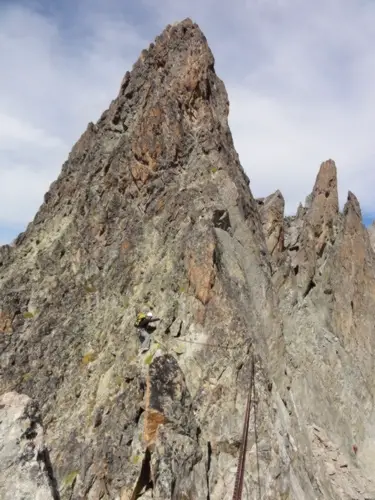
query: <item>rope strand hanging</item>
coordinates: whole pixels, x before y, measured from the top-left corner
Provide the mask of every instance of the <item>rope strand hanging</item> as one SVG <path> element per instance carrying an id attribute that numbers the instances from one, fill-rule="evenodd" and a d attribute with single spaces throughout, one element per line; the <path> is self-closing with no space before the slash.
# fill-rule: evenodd
<path id="1" fill-rule="evenodd" d="M 250 382 L 245 415 L 240 451 L 240 455 L 236 473 L 236 480 L 232 500 L 242 500 L 242 495 L 243 489 L 246 458 L 247 444 L 249 427 L 251 407 L 253 400 L 253 394 L 255 399 L 256 395 L 255 388 L 255 366 L 254 355 L 252 355 L 252 364 Z M 259 494 L 261 499 L 260 478 L 258 455 L 258 448 L 257 450 L 257 468 L 258 472 Z M 254 412 L 254 417 L 256 448 L 258 447 L 257 439 L 256 416 Z"/>

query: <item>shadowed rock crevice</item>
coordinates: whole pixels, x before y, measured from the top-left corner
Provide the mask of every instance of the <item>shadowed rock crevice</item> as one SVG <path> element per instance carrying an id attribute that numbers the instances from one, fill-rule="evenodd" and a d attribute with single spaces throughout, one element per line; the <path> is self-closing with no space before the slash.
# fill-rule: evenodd
<path id="1" fill-rule="evenodd" d="M 137 500 L 143 491 L 144 489 L 146 493 L 146 491 L 153 488 L 153 484 L 151 476 L 151 455 L 150 450 L 146 449 L 144 458 L 143 458 L 141 470 L 140 475 L 138 479 L 132 495 L 130 500 Z"/>
<path id="2" fill-rule="evenodd" d="M 33 500 L 40 498 L 47 500 L 60 500 L 59 489 L 45 442 L 44 432 L 38 405 L 26 395 L 14 392 L 10 392 L 0 396 L 0 434 L 1 438 L 0 483 L 0 498 L 7 500 Z"/>
<path id="3" fill-rule="evenodd" d="M 210 442 L 208 442 L 207 445 L 207 467 L 206 471 L 207 487 L 207 495 L 206 500 L 210 500 L 210 479 L 212 452 L 212 447 Z"/>
<path id="4" fill-rule="evenodd" d="M 45 448 L 39 452 L 37 456 L 37 461 L 43 463 L 43 467 L 47 474 L 50 487 L 53 500 L 60 500 L 60 495 L 57 480 L 54 474 L 53 468 L 48 450 L 49 449 Z"/>

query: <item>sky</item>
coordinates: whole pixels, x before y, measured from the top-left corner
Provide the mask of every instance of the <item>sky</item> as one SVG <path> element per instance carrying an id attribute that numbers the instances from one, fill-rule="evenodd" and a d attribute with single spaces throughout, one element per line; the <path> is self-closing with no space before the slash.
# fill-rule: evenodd
<path id="1" fill-rule="evenodd" d="M 0 244 L 10 243 L 34 217 L 50 185 L 57 177 L 72 147 L 91 121 L 95 122 L 117 94 L 124 74 L 166 25 L 190 17 L 201 27 L 215 56 L 216 72 L 226 85 L 230 102 L 229 122 L 240 160 L 250 179 L 250 186 L 254 196 L 263 197 L 280 188 L 286 200 L 286 214 L 291 215 L 311 191 L 320 163 L 330 158 L 335 160 L 338 170 L 340 203 L 342 208 L 349 189 L 359 197 L 366 225 L 375 217 L 375 144 L 373 139 L 375 125 L 375 0 L 238 0 L 230 2 L 226 0 L 0 0 Z"/>

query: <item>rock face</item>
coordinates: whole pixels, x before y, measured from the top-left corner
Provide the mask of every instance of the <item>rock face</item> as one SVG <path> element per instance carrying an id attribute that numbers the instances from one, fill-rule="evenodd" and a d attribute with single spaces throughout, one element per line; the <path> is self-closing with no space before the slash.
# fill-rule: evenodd
<path id="1" fill-rule="evenodd" d="M 1 456 L 0 467 L 0 499 L 5 500 L 58 500 L 59 497 L 48 452 L 43 440 L 43 431 L 37 406 L 28 396 L 11 392 L 0 396 L 0 452 Z"/>
<path id="2" fill-rule="evenodd" d="M 322 165 L 308 203 L 292 218 L 283 218 L 284 201 L 280 191 L 256 202 L 235 150 L 227 121 L 229 106 L 225 87 L 214 71 L 214 58 L 199 27 L 188 19 L 165 30 L 124 77 L 117 97 L 95 125 L 91 123 L 72 150 L 57 181 L 52 184 L 35 219 L 10 247 L 0 247 L 0 393 L 14 391 L 31 396 L 41 408 L 56 498 L 74 500 L 157 498 L 162 499 L 232 499 L 253 358 L 256 394 L 251 413 L 245 475 L 244 498 L 283 499 L 365 499 L 374 491 L 374 357 L 375 258 L 366 229 L 362 226 L 359 204 L 350 192 L 343 214 L 338 210 L 336 167 L 331 160 Z M 148 307 L 162 319 L 153 333 L 149 352 L 141 355 L 134 321 L 136 312 Z"/>
<path id="3" fill-rule="evenodd" d="M 264 234 L 266 239 L 266 244 L 269 252 L 272 258 L 277 261 L 284 249 L 284 215 L 285 201 L 280 191 L 278 191 L 264 199 L 258 199 L 257 201 L 262 222 Z"/>

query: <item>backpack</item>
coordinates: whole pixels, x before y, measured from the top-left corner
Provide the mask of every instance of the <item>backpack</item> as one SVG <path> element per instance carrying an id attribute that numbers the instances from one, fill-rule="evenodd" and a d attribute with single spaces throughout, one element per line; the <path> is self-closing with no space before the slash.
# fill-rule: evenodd
<path id="1" fill-rule="evenodd" d="M 138 313 L 135 324 L 135 326 L 139 326 L 143 319 L 144 320 L 146 318 L 146 314 L 142 313 Z"/>

